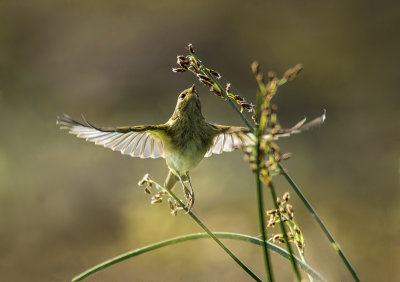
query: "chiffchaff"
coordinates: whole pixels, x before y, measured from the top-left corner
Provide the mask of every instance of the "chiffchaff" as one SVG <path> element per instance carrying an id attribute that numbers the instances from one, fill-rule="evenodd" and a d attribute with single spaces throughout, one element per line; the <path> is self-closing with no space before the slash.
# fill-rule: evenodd
<path id="1" fill-rule="evenodd" d="M 74 120 L 65 114 L 56 120 L 62 129 L 68 129 L 70 133 L 94 143 L 131 156 L 143 158 L 165 158 L 169 173 L 165 181 L 165 189 L 172 189 L 179 179 L 183 187 L 185 196 L 188 200 L 187 206 L 190 210 L 194 203 L 194 193 L 190 180 L 189 171 L 198 165 L 203 158 L 216 154 L 233 151 L 234 149 L 253 144 L 254 136 L 247 127 L 224 126 L 208 123 L 202 115 L 200 99 L 193 86 L 180 93 L 174 112 L 171 117 L 166 123 L 159 125 L 129 126 L 112 128 L 104 127 L 96 127 L 87 122 L 83 124 Z M 190 190 L 183 183 L 188 181 Z M 297 126 L 296 132 L 300 131 L 302 126 Z M 282 131 L 282 135 L 288 135 L 287 131 Z"/>

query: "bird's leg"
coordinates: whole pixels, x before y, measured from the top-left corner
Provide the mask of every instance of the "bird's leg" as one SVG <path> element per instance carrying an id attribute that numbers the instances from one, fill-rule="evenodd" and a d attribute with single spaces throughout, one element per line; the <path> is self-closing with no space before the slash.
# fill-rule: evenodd
<path id="1" fill-rule="evenodd" d="M 188 198 L 190 194 L 190 190 L 186 187 L 182 178 L 178 173 L 177 176 L 179 179 L 182 186 L 185 198 L 188 199 Z"/>
<path id="2" fill-rule="evenodd" d="M 193 207 L 195 199 L 194 190 L 193 190 L 190 177 L 189 172 L 186 172 L 187 179 L 189 183 L 190 191 L 190 196 L 188 204 L 188 207 L 190 211 L 192 207 Z"/>
<path id="3" fill-rule="evenodd" d="M 185 197 L 188 201 L 188 202 L 185 207 L 190 211 L 193 205 L 193 195 L 191 191 L 185 185 L 182 179 L 182 178 L 178 172 L 177 176 L 179 179 L 181 183 Z M 190 180 L 189 183 L 190 185 Z"/>

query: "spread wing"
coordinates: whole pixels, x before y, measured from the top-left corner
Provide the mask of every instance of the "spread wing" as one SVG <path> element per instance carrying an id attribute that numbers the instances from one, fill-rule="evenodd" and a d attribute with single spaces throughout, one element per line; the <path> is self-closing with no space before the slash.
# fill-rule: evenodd
<path id="1" fill-rule="evenodd" d="M 209 157 L 213 154 L 220 154 L 224 152 L 230 152 L 241 147 L 250 145 L 254 144 L 255 136 L 250 132 L 248 128 L 242 127 L 232 127 L 228 126 L 214 125 L 220 132 L 219 134 L 215 136 L 213 140 L 213 144 L 210 148 L 205 155 L 205 157 Z"/>
<path id="2" fill-rule="evenodd" d="M 238 127 L 218 125 L 212 125 L 220 132 L 214 137 L 212 145 L 205 155 L 205 157 L 209 157 L 213 154 L 220 154 L 224 152 L 230 152 L 234 150 L 245 146 L 254 145 L 255 141 L 255 137 L 253 133 L 246 127 Z M 325 111 L 323 115 L 307 123 L 306 122 L 306 117 L 291 128 L 287 129 L 282 129 L 275 135 L 275 139 L 282 137 L 286 137 L 292 134 L 299 133 L 303 131 L 308 130 L 314 127 L 319 126 L 325 121 Z M 264 135 L 264 138 L 269 138 L 271 135 Z"/>
<path id="3" fill-rule="evenodd" d="M 114 151 L 119 151 L 123 154 L 143 158 L 155 158 L 164 157 L 163 143 L 156 135 L 163 129 L 159 126 L 155 126 L 151 125 L 145 126 L 120 127 L 112 128 L 99 128 L 92 125 L 85 120 L 86 124 L 84 124 L 74 120 L 68 115 L 65 114 L 57 118 L 57 123 L 61 129 L 65 129 L 69 130 L 69 133 L 73 134 L 80 138 L 86 139 L 86 141 L 93 142 L 98 145 L 101 145 Z"/>

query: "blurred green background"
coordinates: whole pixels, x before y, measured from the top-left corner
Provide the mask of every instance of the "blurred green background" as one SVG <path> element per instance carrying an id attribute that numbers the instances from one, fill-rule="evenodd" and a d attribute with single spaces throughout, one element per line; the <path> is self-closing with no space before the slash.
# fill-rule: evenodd
<path id="1" fill-rule="evenodd" d="M 0 1 L 0 272 L 2 281 L 66 281 L 87 268 L 126 251 L 178 235 L 202 231 L 186 216 L 171 217 L 166 204 L 150 206 L 150 199 L 136 184 L 146 172 L 162 183 L 168 171 L 163 160 L 134 159 L 83 141 L 59 130 L 55 124 L 56 116 L 65 112 L 79 119 L 82 112 L 94 124 L 101 126 L 134 125 L 165 122 L 173 111 L 178 93 L 196 81 L 192 74 L 172 74 L 177 54 L 182 54 L 187 43 L 191 42 L 202 59 L 223 75 L 223 83 L 232 82 L 235 91 L 253 102 L 256 86 L 249 66 L 254 59 L 259 60 L 264 71 L 273 70 L 280 75 L 289 67 L 301 62 L 305 67 L 299 78 L 281 88 L 276 98 L 281 125 L 289 127 L 304 117 L 315 118 L 326 107 L 328 120 L 322 128 L 279 141 L 282 151 L 294 153 L 285 166 L 324 220 L 363 280 L 370 281 L 399 281 L 400 242 L 399 174 L 400 148 L 399 10 L 400 4 L 395 1 L 245 1 L 42 1 Z M 196 197 L 195 211 L 212 230 L 258 235 L 254 179 L 239 151 L 206 158 L 192 173 Z M 212 241 L 200 240 L 162 249 L 127 261 L 96 274 L 87 281 L 250 281 L 249 277 Z M 307 261 L 331 281 L 352 281 L 349 275 L 324 236 L 300 202 L 292 193 L 297 220 L 305 235 Z M 243 125 L 228 104 L 198 85 L 204 114 L 208 121 L 223 124 Z M 226 241 L 227 245 L 257 273 L 263 275 L 262 249 L 238 242 Z M 290 264 L 274 255 L 273 264 L 278 281 L 291 281 Z M 279 195 L 291 189 L 281 177 L 275 177 Z"/>

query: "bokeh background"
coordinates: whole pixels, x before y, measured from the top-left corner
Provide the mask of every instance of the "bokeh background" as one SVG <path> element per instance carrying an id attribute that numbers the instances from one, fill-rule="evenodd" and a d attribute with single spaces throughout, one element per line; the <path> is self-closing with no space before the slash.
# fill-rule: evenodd
<path id="1" fill-rule="evenodd" d="M 327 109 L 327 121 L 322 128 L 279 141 L 283 152 L 293 152 L 293 158 L 286 162 L 285 166 L 319 213 L 364 281 L 399 281 L 400 231 L 399 185 L 400 146 L 399 12 L 400 4 L 395 1 L 153 1 L 17 1 L 0 1 L 0 275 L 2 281 L 67 281 L 85 269 L 129 250 L 178 235 L 202 231 L 186 215 L 170 216 L 167 205 L 150 205 L 150 197 L 135 185 L 146 172 L 162 183 L 168 171 L 163 160 L 134 159 L 86 142 L 59 130 L 55 124 L 56 116 L 65 112 L 80 119 L 81 112 L 95 124 L 101 126 L 134 125 L 165 122 L 172 112 L 179 92 L 196 81 L 190 73 L 172 74 L 177 54 L 182 54 L 187 43 L 191 42 L 202 59 L 223 75 L 222 83 L 231 82 L 236 92 L 253 102 L 256 86 L 249 67 L 253 60 L 259 60 L 264 71 L 273 70 L 280 74 L 298 62 L 305 66 L 299 78 L 281 88 L 276 98 L 281 124 L 289 127 L 305 116 L 313 119 Z M 191 173 L 197 197 L 194 211 L 213 230 L 258 235 L 254 179 L 239 151 L 207 158 Z M 158 250 L 124 262 L 96 274 L 87 281 L 251 281 L 248 276 L 210 240 L 200 240 Z M 318 227 L 297 198 L 292 195 L 297 220 L 305 235 L 307 261 L 330 281 L 352 281 L 350 276 Z M 226 103 L 198 84 L 205 117 L 211 122 L 241 125 L 241 121 Z M 263 275 L 261 248 L 226 240 L 227 245 L 257 273 Z M 278 281 L 292 281 L 290 264 L 274 255 L 273 264 Z M 281 177 L 275 178 L 279 195 L 291 189 Z"/>

